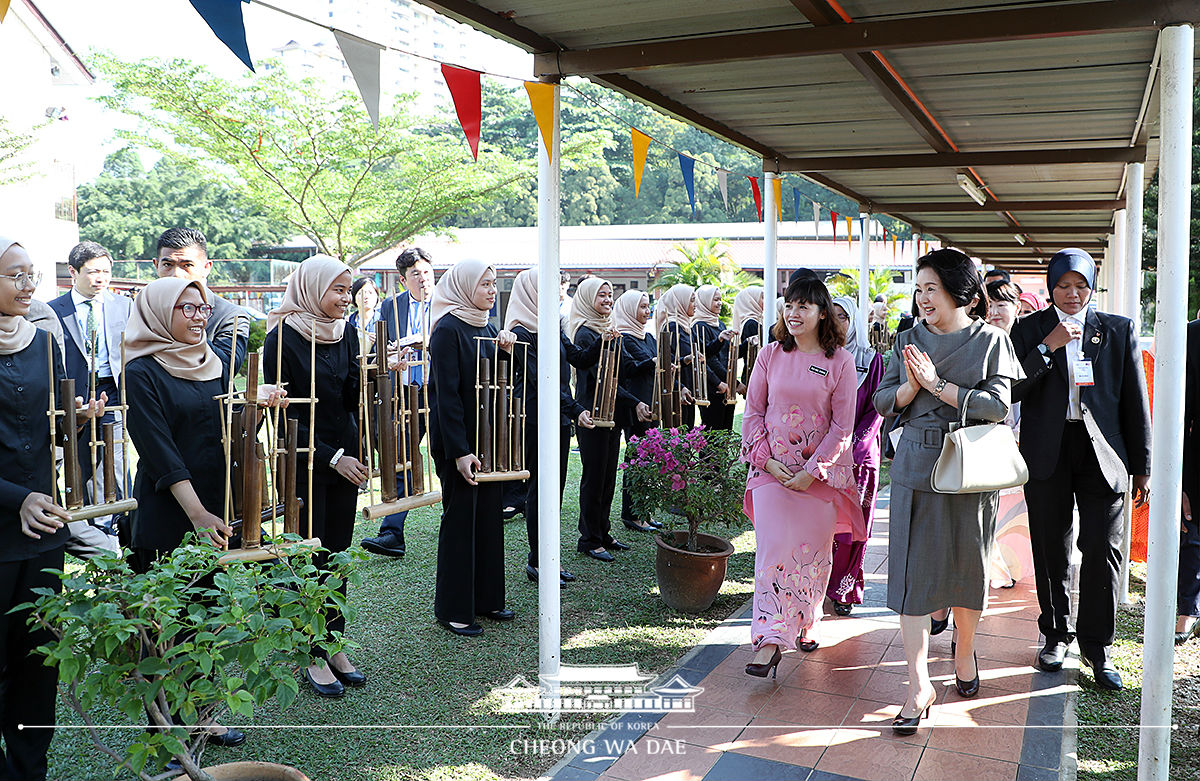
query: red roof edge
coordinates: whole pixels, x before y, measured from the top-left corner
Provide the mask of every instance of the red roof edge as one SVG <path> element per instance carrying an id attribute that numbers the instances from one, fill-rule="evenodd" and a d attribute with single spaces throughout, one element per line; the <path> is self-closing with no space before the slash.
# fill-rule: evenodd
<path id="1" fill-rule="evenodd" d="M 26 7 L 36 16 L 39 21 L 70 57 L 89 81 L 94 84 L 95 77 L 71 47 L 35 4 L 33 0 L 24 0 Z"/>

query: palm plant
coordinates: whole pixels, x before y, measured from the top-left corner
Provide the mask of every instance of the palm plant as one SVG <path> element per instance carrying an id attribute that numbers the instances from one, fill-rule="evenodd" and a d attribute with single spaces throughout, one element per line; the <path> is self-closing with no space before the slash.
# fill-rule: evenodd
<path id="1" fill-rule="evenodd" d="M 683 256 L 683 260 L 675 263 L 650 286 L 650 291 L 657 293 L 664 292 L 676 284 L 685 284 L 695 287 L 708 284 L 721 288 L 723 301 L 721 317 L 727 320 L 731 313 L 733 300 L 737 293 L 748 286 L 762 283 L 758 278 L 740 269 L 730 256 L 727 245 L 720 239 L 698 238 L 693 245 L 678 244 L 673 248 Z"/>

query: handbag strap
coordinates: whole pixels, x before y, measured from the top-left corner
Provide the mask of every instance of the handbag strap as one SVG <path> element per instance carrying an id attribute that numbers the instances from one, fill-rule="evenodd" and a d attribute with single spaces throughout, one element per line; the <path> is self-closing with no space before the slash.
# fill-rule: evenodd
<path id="1" fill-rule="evenodd" d="M 973 394 L 979 392 L 977 388 L 968 389 L 959 412 L 959 428 L 966 428 L 968 424 L 967 421 L 967 413 L 971 396 Z"/>

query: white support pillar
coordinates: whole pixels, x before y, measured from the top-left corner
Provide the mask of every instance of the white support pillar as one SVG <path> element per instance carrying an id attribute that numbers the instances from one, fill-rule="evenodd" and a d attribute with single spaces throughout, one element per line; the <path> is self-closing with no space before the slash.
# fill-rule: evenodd
<path id="1" fill-rule="evenodd" d="M 1125 221 L 1123 233 L 1124 247 L 1123 255 L 1125 275 L 1125 315 L 1134 320 L 1135 334 L 1141 334 L 1141 280 L 1143 223 L 1144 165 L 1141 161 L 1127 164 L 1125 190 L 1126 198 Z"/>
<path id="2" fill-rule="evenodd" d="M 1114 274 L 1118 276 L 1123 280 L 1127 279 L 1126 272 L 1125 243 L 1126 209 L 1121 209 L 1113 212 L 1113 230 L 1109 237 L 1109 245 L 1107 249 L 1107 254 L 1110 259 Z M 1125 316 L 1130 316 L 1126 308 L 1126 299 L 1123 297 L 1115 302 L 1115 308 L 1109 311 Z"/>
<path id="3" fill-rule="evenodd" d="M 560 528 L 559 451 L 560 343 L 559 258 L 560 195 L 560 89 L 556 83 L 554 91 L 551 147 L 552 155 L 548 158 L 545 144 L 538 143 L 538 262 L 537 407 L 538 531 L 539 673 L 543 684 L 551 684 L 547 696 L 556 700 L 561 660 Z M 548 717 L 557 720 L 557 710 Z"/>
<path id="4" fill-rule="evenodd" d="M 1127 491 L 1125 495 L 1122 547 L 1122 561 L 1119 572 L 1117 595 L 1119 604 L 1129 604 L 1129 561 L 1132 531 L 1132 494 Z M 1107 265 L 1111 266 L 1111 274 L 1120 279 L 1125 280 L 1124 234 L 1126 222 L 1126 211 L 1123 209 L 1113 212 L 1113 229 L 1106 252 Z M 1128 315 L 1125 309 L 1126 303 L 1124 299 L 1116 299 L 1115 304 L 1117 314 Z"/>
<path id="5" fill-rule="evenodd" d="M 1155 335 L 1156 357 L 1151 464 L 1149 536 L 1138 771 L 1138 781 L 1165 781 L 1169 778 L 1175 617 L 1178 564 L 1182 466 L 1189 245 L 1194 31 L 1190 24 L 1167 26 L 1160 32 L 1160 112 L 1161 142 L 1159 171 L 1158 264 Z"/>
<path id="6" fill-rule="evenodd" d="M 867 326 L 867 317 L 871 303 L 869 291 L 870 275 L 870 215 L 861 212 L 859 216 L 860 240 L 858 303 L 858 314 L 857 333 L 863 335 L 864 341 L 868 333 Z"/>
<path id="7" fill-rule="evenodd" d="M 778 173 L 766 170 L 767 166 L 774 165 L 771 161 L 764 160 L 764 183 L 763 194 L 764 210 L 763 214 L 764 226 L 764 331 L 769 332 L 776 322 L 775 309 L 775 300 L 781 294 L 778 288 L 778 234 L 777 207 L 775 201 L 774 180 L 778 178 Z"/>

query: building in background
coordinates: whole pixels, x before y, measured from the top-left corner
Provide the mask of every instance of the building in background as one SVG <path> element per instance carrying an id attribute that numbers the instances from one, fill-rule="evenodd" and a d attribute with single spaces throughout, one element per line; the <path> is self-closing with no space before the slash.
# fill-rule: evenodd
<path id="1" fill-rule="evenodd" d="M 13 0 L 0 30 L 0 72 L 7 74 L 0 82 L 0 106 L 8 133 L 33 133 L 34 143 L 22 153 L 23 162 L 29 163 L 28 178 L 7 183 L 0 177 L 0 233 L 21 241 L 44 276 L 36 296 L 45 300 L 55 293 L 55 263 L 65 261 L 70 248 L 79 241 L 75 195 L 78 142 L 89 129 L 70 120 L 73 108 L 86 100 L 95 78 L 32 0 Z"/>

